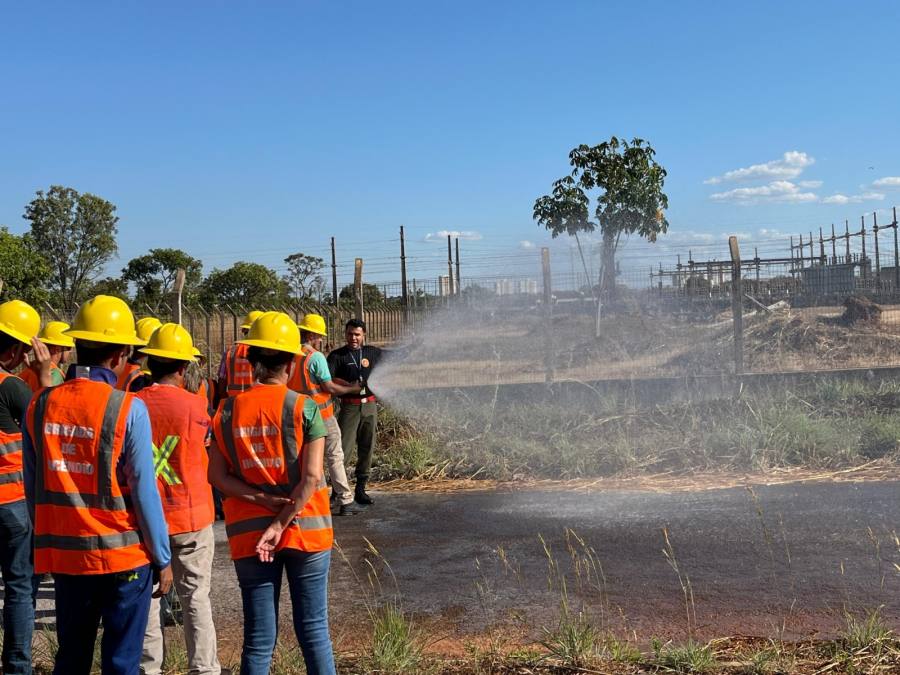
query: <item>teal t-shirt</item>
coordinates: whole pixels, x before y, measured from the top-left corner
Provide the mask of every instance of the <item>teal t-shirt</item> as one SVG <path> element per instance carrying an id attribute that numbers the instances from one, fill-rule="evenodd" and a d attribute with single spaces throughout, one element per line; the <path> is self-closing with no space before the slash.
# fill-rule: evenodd
<path id="1" fill-rule="evenodd" d="M 327 436 L 327 431 L 317 404 L 312 398 L 308 398 L 304 403 L 303 416 L 303 424 L 304 442 L 308 442 L 320 438 Z"/>
<path id="2" fill-rule="evenodd" d="M 326 357 L 322 353 L 317 351 L 310 357 L 309 366 L 310 377 L 314 384 L 320 384 L 332 380 Z"/>

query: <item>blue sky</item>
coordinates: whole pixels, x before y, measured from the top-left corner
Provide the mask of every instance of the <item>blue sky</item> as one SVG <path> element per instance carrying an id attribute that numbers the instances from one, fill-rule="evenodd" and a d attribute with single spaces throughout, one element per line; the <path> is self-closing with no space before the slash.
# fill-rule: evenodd
<path id="1" fill-rule="evenodd" d="M 900 202 L 900 171 L 897 6 L 889 2 L 691 3 L 653 2 L 347 2 L 78 2 L 4 3 L 0 36 L 0 222 L 21 233 L 28 225 L 20 216 L 35 190 L 59 183 L 101 195 L 118 205 L 120 255 L 112 270 L 154 246 L 177 246 L 202 259 L 207 270 L 246 258 L 281 268 L 284 256 L 297 250 L 325 256 L 331 235 L 337 238 L 342 278 L 356 255 L 364 257 L 372 278 L 397 279 L 398 227 L 407 226 L 412 275 L 435 276 L 446 257 L 445 245 L 425 241 L 445 230 L 470 233 L 462 240 L 464 275 L 501 274 L 512 266 L 532 264 L 537 248 L 550 240 L 531 220 L 532 203 L 566 172 L 569 149 L 616 135 L 649 139 L 668 174 L 670 236 L 655 248 L 629 241 L 623 260 L 643 267 L 651 257 L 689 248 L 719 255 L 724 236 L 735 233 L 775 253 L 779 237 L 858 217 Z M 557 240 L 553 248 L 568 261 L 568 243 Z"/>

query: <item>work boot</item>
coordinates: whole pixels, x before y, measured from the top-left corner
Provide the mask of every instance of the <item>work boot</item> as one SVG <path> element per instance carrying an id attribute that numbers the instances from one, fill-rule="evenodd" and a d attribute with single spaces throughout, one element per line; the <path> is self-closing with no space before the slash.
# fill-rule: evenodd
<path id="1" fill-rule="evenodd" d="M 340 516 L 352 516 L 358 514 L 361 510 L 352 502 L 346 504 L 342 504 L 333 511 L 333 515 Z"/>
<path id="2" fill-rule="evenodd" d="M 369 497 L 365 490 L 367 482 L 367 479 L 357 479 L 355 487 L 355 494 L 354 499 L 357 504 L 364 506 L 368 506 L 374 503 L 371 497 Z"/>

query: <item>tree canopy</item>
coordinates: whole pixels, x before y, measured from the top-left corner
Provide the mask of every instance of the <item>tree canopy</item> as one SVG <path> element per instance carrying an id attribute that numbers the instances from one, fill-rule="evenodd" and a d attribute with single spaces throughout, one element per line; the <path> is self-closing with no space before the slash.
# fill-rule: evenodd
<path id="1" fill-rule="evenodd" d="M 116 208 L 112 203 L 90 193 L 81 194 L 72 188 L 54 185 L 47 192 L 37 191 L 36 196 L 25 208 L 24 218 L 31 223 L 30 236 L 36 247 L 47 260 L 50 268 L 46 285 L 66 310 L 72 311 L 86 295 L 93 281 L 118 250 L 116 240 L 118 218 L 115 214 Z"/>
<path id="2" fill-rule="evenodd" d="M 48 261 L 40 254 L 29 235 L 12 235 L 6 227 L 0 227 L 0 281 L 2 281 L 2 292 L 0 292 L 0 300 L 21 299 L 33 305 L 38 306 L 49 300 L 50 296 L 47 290 L 46 282 L 51 272 Z"/>
<path id="3" fill-rule="evenodd" d="M 367 283 L 363 283 L 362 287 L 363 295 L 363 302 L 364 306 L 378 305 L 383 303 L 386 300 L 384 295 L 375 284 Z M 339 294 L 339 298 L 344 299 L 354 300 L 354 284 L 348 284 L 342 288 Z"/>
<path id="4" fill-rule="evenodd" d="M 188 303 L 193 301 L 202 278 L 202 262 L 179 249 L 165 248 L 150 249 L 148 254 L 131 259 L 122 271 L 122 280 L 134 284 L 136 291 L 134 301 L 155 308 L 165 301 L 172 291 L 178 269 L 185 269 L 185 285 L 183 291 L 183 300 Z"/>
<path id="5" fill-rule="evenodd" d="M 294 296 L 298 298 L 305 298 L 316 297 L 324 286 L 324 280 L 320 274 L 324 267 L 324 259 L 298 252 L 287 256 L 284 260 L 288 267 L 288 271 L 284 278 Z"/>
<path id="6" fill-rule="evenodd" d="M 540 197 L 534 203 L 533 218 L 555 237 L 565 233 L 576 238 L 583 259 L 579 234 L 593 232 L 599 227 L 603 241 L 600 293 L 613 293 L 615 286 L 615 253 L 623 235 L 637 234 L 651 242 L 655 241 L 658 235 L 667 231 L 668 225 L 664 213 L 669 200 L 663 190 L 666 170 L 656 162 L 654 149 L 643 139 L 635 138 L 630 142 L 613 136 L 610 140 L 594 146 L 580 145 L 569 153 L 570 174 L 554 182 L 551 194 Z M 590 208 L 592 195 L 595 208 Z"/>
<path id="7" fill-rule="evenodd" d="M 281 303 L 286 299 L 287 291 L 286 285 L 272 269 L 257 263 L 239 261 L 226 270 L 213 269 L 199 287 L 199 299 L 202 304 L 251 308 L 260 308 L 271 307 Z"/>

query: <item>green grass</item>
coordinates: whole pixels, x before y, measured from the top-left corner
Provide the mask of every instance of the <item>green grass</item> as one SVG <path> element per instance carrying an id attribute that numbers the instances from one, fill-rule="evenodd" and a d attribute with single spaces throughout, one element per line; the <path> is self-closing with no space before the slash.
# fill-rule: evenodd
<path id="1" fill-rule="evenodd" d="M 416 673 L 422 663 L 422 643 L 421 636 L 410 617 L 397 604 L 389 603 L 372 611 L 370 615 L 372 624 L 372 641 L 366 660 L 372 672 L 395 674 Z"/>
<path id="2" fill-rule="evenodd" d="M 692 641 L 682 644 L 675 644 L 663 643 L 657 639 L 653 641 L 653 662 L 655 666 L 665 671 L 676 673 L 683 673 L 700 674 L 713 672 L 716 665 L 715 653 L 709 644 L 704 645 Z"/>
<path id="3" fill-rule="evenodd" d="M 879 459 L 894 463 L 900 456 L 900 385 L 869 385 L 857 382 L 825 382 L 802 391 L 775 388 L 738 397 L 644 405 L 632 397 L 600 395 L 576 402 L 557 401 L 551 394 L 539 400 L 495 401 L 491 398 L 473 399 L 474 394 L 458 392 L 429 393 L 399 403 L 403 414 L 387 408 L 382 416 L 385 421 L 379 438 L 378 473 L 380 478 L 445 476 L 452 477 L 481 477 L 509 480 L 522 477 L 563 479 L 704 470 L 768 471 L 772 469 L 801 467 L 819 470 L 846 468 Z"/>

